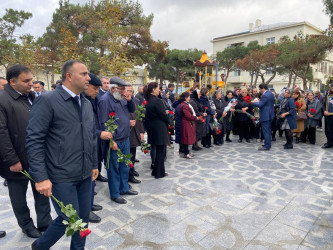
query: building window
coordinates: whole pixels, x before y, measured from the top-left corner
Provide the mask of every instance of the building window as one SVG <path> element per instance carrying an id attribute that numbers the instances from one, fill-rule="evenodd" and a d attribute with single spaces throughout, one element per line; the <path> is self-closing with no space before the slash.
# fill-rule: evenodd
<path id="1" fill-rule="evenodd" d="M 234 69 L 234 76 L 240 76 L 240 70 L 238 69 Z"/>
<path id="2" fill-rule="evenodd" d="M 270 37 L 272 38 L 267 38 L 266 41 L 267 41 L 267 45 L 272 44 L 276 43 L 275 42 L 275 37 Z"/>
<path id="3" fill-rule="evenodd" d="M 327 74 L 327 62 L 322 62 L 321 65 L 321 70 L 320 71 L 325 74 Z"/>

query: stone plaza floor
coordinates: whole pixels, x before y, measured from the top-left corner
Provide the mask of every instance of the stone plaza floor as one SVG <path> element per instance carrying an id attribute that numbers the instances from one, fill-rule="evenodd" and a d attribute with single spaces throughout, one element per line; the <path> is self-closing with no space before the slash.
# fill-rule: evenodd
<path id="1" fill-rule="evenodd" d="M 104 210 L 96 212 L 102 219 L 101 223 L 88 225 L 92 232 L 87 238 L 86 249 L 264 249 L 333 249 L 333 149 L 321 150 L 320 145 L 294 144 L 294 150 L 283 150 L 284 138 L 278 138 L 277 142 L 273 142 L 271 152 L 258 152 L 259 143 L 238 143 L 236 137 L 232 137 L 234 142 L 196 152 L 194 160 L 184 159 L 178 153 L 178 145 L 168 149 L 166 169 L 170 176 L 157 180 L 151 177 L 149 156 L 138 153 L 139 162 L 136 166 L 140 176 L 141 184 L 132 184 L 133 188 L 139 192 L 138 196 L 125 197 L 129 203 L 125 205 L 118 205 L 110 200 L 107 183 L 97 182 L 95 203 L 103 206 Z M 7 188 L 3 186 L 1 180 L 0 191 L 0 230 L 7 230 L 7 237 L 0 239 L 0 249 L 29 249 L 33 240 L 25 236 L 18 226 L 10 205 Z M 64 237 L 51 249 L 69 249 L 69 239 Z M 28 194 L 32 217 L 35 218 L 31 189 Z"/>

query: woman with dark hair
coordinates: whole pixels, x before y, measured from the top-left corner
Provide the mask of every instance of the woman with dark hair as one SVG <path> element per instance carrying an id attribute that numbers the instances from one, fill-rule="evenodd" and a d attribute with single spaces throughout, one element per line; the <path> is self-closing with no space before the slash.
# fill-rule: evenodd
<path id="1" fill-rule="evenodd" d="M 207 113 L 206 115 L 205 110 L 203 106 L 200 102 L 200 90 L 194 89 L 196 90 L 193 90 L 191 95 L 190 96 L 191 98 L 189 103 L 190 103 L 194 110 L 197 117 L 203 116 L 202 117 L 202 118 L 206 117 Z M 200 119 L 199 118 L 196 122 L 196 141 L 194 145 L 192 146 L 192 150 L 198 151 L 202 149 L 202 148 L 198 146 L 198 143 L 201 139 L 203 137 L 206 135 L 205 131 L 205 122 L 204 122 Z"/>
<path id="2" fill-rule="evenodd" d="M 152 175 L 156 178 L 162 178 L 168 175 L 165 171 L 164 161 L 166 157 L 166 146 L 168 143 L 168 125 L 171 125 L 171 123 L 162 101 L 159 97 L 160 90 L 157 82 L 152 82 L 144 87 L 144 96 L 148 103 L 145 105 L 146 111 L 145 123 L 148 136 L 148 142 L 152 147 L 151 153 L 152 163 Z"/>
<path id="3" fill-rule="evenodd" d="M 238 130 L 239 138 L 238 142 L 241 143 L 245 138 L 246 142 L 250 143 L 250 130 L 251 122 L 250 118 L 246 115 L 246 112 L 252 114 L 253 109 L 253 105 L 248 101 L 245 98 L 249 96 L 247 92 L 247 89 L 245 87 L 241 89 L 241 92 L 237 100 L 238 102 L 235 108 L 238 109 L 242 110 L 243 113 L 238 113 L 237 116 Z"/>
<path id="4" fill-rule="evenodd" d="M 304 99 L 302 96 L 300 91 L 299 90 L 295 90 L 292 96 L 295 102 L 296 114 L 296 119 L 298 114 L 305 111 L 306 109 L 306 104 Z M 301 134 L 304 130 L 304 119 L 298 119 L 297 122 L 297 128 L 291 131 L 292 133 L 296 133 L 296 143 L 297 145 L 300 141 L 300 138 Z"/>
<path id="5" fill-rule="evenodd" d="M 226 138 L 226 142 L 232 142 L 230 138 L 230 132 L 234 130 L 235 112 L 235 107 L 233 107 L 227 112 L 227 116 L 223 119 L 223 125 L 225 128 Z M 233 99 L 235 99 L 237 98 L 234 98 L 233 93 L 230 89 L 226 92 L 225 101 L 228 105 Z"/>
<path id="6" fill-rule="evenodd" d="M 216 109 L 216 119 L 219 121 L 223 115 L 223 118 L 227 116 L 227 114 L 228 113 L 224 112 L 224 108 L 228 105 L 222 97 L 222 91 L 220 90 L 216 90 L 214 93 L 212 98 L 214 102 Z M 221 133 L 219 134 L 214 133 L 213 136 L 215 145 L 219 146 L 223 145 L 224 141 L 223 139 L 225 131 L 225 127 L 222 125 Z"/>
<path id="7" fill-rule="evenodd" d="M 284 145 L 284 149 L 292 149 L 293 147 L 293 136 L 291 130 L 295 129 L 297 127 L 296 118 L 295 102 L 294 101 L 292 97 L 291 99 L 291 90 L 287 89 L 284 92 L 284 99 L 281 101 L 280 108 L 277 115 L 278 119 L 278 122 L 281 130 L 285 130 L 285 134 L 287 142 Z"/>
<path id="8" fill-rule="evenodd" d="M 212 131 L 210 127 L 210 122 L 212 121 L 213 117 L 215 114 L 215 112 L 211 107 L 208 96 L 209 96 L 209 90 L 205 87 L 201 89 L 200 94 L 201 92 L 200 102 L 203 106 L 205 110 L 205 113 L 207 113 L 205 125 L 206 132 L 206 136 L 202 138 L 202 145 L 206 148 L 212 147 L 211 146 L 211 139 Z"/>
<path id="9" fill-rule="evenodd" d="M 190 99 L 190 94 L 187 92 L 185 92 L 181 94 L 180 98 L 182 102 L 180 106 L 179 113 L 181 114 L 182 120 L 182 128 L 181 143 L 183 144 L 184 158 L 192 159 L 193 155 L 189 153 L 189 145 L 193 145 L 195 143 L 196 139 L 196 125 L 195 120 L 196 122 L 199 118 L 197 117 L 193 108 L 189 103 Z"/>

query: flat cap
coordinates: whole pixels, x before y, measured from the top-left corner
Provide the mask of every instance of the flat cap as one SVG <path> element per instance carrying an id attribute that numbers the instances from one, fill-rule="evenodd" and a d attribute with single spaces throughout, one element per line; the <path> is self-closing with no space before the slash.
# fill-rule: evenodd
<path id="1" fill-rule="evenodd" d="M 116 77 L 112 77 L 109 82 L 111 84 L 115 84 L 117 85 L 127 87 L 125 86 L 129 86 L 131 85 L 120 78 L 115 76 Z"/>
<path id="2" fill-rule="evenodd" d="M 90 79 L 89 84 L 91 84 L 95 86 L 102 86 L 101 80 L 95 75 L 91 73 L 89 73 L 89 75 Z"/>

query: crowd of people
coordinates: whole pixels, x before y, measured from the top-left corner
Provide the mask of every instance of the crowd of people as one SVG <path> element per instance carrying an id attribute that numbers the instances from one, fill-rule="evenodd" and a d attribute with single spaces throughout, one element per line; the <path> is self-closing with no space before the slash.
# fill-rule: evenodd
<path id="1" fill-rule="evenodd" d="M 96 181 L 108 183 L 111 200 L 120 204 L 126 204 L 126 195 L 139 195 L 130 185 L 140 183 L 139 174 L 134 165 L 140 161 L 136 159 L 137 148 L 141 146 L 147 133 L 151 162 L 151 175 L 157 179 L 168 176 L 165 165 L 168 147 L 175 143 L 179 144 L 179 152 L 185 159 L 193 159 L 195 151 L 232 142 L 230 135 L 239 135 L 238 143 L 265 142 L 258 150 L 263 151 L 271 150 L 271 141 L 276 141 L 276 133 L 282 136 L 285 131 L 286 142 L 284 149 L 292 149 L 294 135 L 296 143 L 316 143 L 316 129 L 322 129 L 322 117 L 325 116 L 325 133 L 328 141 L 322 148 L 333 148 L 333 86 L 324 97 L 318 92 L 284 89 L 278 94 L 268 89 L 267 84 L 260 84 L 259 89 L 238 88 L 233 91 L 229 90 L 224 93 L 220 87 L 212 92 L 208 87 L 194 87 L 178 96 L 174 93 L 174 84 L 170 83 L 164 91 L 156 81 L 140 87 L 135 95 L 132 85 L 118 77 L 99 77 L 90 73 L 83 62 L 72 60 L 64 64 L 62 70 L 62 79 L 52 86 L 52 91 L 45 91 L 43 81 L 33 81 L 31 70 L 23 65 L 14 65 L 7 70 L 5 78 L 0 78 L 0 174 L 5 180 L 13 210 L 19 226 L 28 237 L 37 238 L 32 245 L 32 249 L 50 249 L 64 234 L 67 226 L 62 222 L 67 219 L 55 200 L 51 200 L 58 217 L 52 220 L 49 198 L 52 194 L 65 204 L 71 204 L 83 222 L 99 223 L 101 219 L 95 212 L 104 208 L 94 202 Z M 26 197 L 29 181 L 32 188 L 37 218 L 37 228 L 32 220 Z M 86 239 L 77 232 L 72 235 L 71 249 L 84 249 Z M 119 152 L 125 155 L 131 154 L 131 168 L 123 161 L 119 161 Z M 114 123 L 117 127 L 113 134 L 109 131 L 106 124 L 109 120 L 110 116 L 114 116 Z M 144 119 L 137 119 L 139 105 L 145 109 Z M 29 172 L 35 183 L 22 174 L 24 170 Z M 106 168 L 107 178 L 101 175 L 103 163 Z M 4 237 L 6 232 L 0 231 L 0 237 Z"/>

